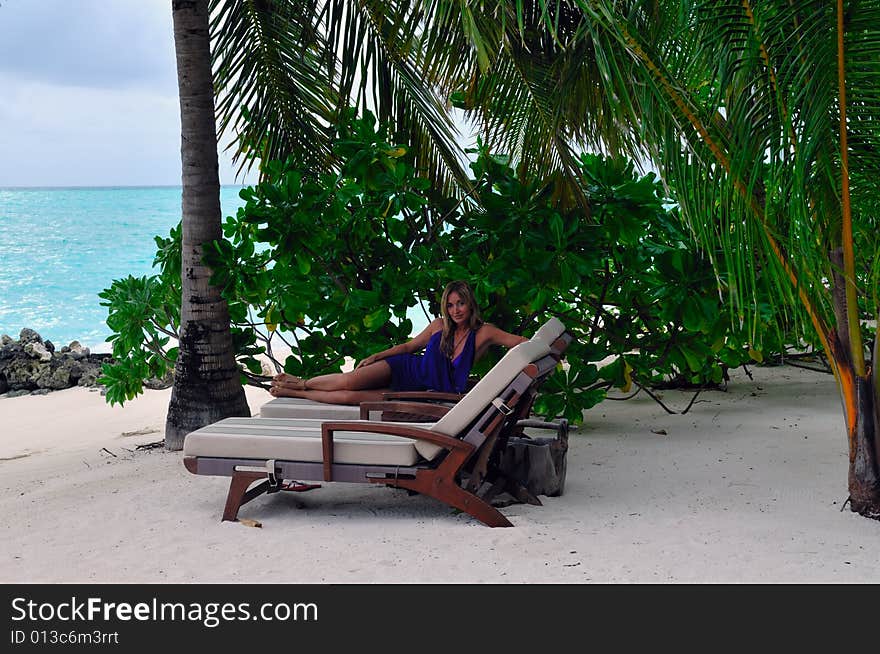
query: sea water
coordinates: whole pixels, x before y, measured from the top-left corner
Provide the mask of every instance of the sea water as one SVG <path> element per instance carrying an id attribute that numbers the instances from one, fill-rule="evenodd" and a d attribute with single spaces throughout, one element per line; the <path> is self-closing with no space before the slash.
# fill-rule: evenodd
<path id="1" fill-rule="evenodd" d="M 101 306 L 98 294 L 115 280 L 131 275 L 138 277 L 158 273 L 151 265 L 156 252 L 155 236 L 167 237 L 181 217 L 181 187 L 91 187 L 87 188 L 30 188 L 0 189 L 0 334 L 7 334 L 17 339 L 22 328 L 32 328 L 59 348 L 75 340 L 95 351 L 109 351 L 106 307 Z M 240 185 L 221 188 L 222 216 L 233 215 L 245 202 L 239 198 Z"/>
<path id="2" fill-rule="evenodd" d="M 17 339 L 22 328 L 31 328 L 60 348 L 75 339 L 95 352 L 109 352 L 107 317 L 107 308 L 100 305 L 99 293 L 110 286 L 113 280 L 131 275 L 137 277 L 159 273 L 151 266 L 156 252 L 155 235 L 166 237 L 181 217 L 181 187 L 90 187 L 86 188 L 0 188 L 0 333 Z M 245 202 L 238 196 L 242 186 L 226 186 L 221 189 L 222 216 L 234 215 Z M 413 307 L 408 313 L 416 334 L 429 323 L 421 307 Z"/>

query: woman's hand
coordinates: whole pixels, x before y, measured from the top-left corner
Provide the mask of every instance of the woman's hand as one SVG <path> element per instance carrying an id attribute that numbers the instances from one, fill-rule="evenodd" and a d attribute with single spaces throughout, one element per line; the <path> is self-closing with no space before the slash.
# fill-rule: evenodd
<path id="1" fill-rule="evenodd" d="M 369 355 L 358 363 L 355 368 L 363 367 L 374 363 L 379 360 L 375 355 Z"/>

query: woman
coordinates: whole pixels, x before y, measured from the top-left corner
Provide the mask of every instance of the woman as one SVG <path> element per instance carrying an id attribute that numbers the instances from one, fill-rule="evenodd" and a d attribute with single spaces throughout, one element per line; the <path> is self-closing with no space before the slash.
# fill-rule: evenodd
<path id="1" fill-rule="evenodd" d="M 430 390 L 461 393 L 466 391 L 467 380 L 474 362 L 484 355 L 491 345 L 500 345 L 509 348 L 528 339 L 504 331 L 490 324 L 481 321 L 471 288 L 465 281 L 453 281 L 446 286 L 441 299 L 441 317 L 434 320 L 419 334 L 409 341 L 365 358 L 351 372 L 331 374 L 305 379 L 282 373 L 273 378 L 270 393 L 277 397 L 297 397 L 335 404 L 354 404 L 382 399 L 382 393 L 391 390 Z M 424 348 L 424 354 L 415 354 Z"/>

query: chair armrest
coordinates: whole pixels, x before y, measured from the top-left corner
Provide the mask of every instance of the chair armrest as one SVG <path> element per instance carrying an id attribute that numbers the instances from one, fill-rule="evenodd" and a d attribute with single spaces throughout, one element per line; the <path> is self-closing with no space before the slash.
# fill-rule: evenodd
<path id="1" fill-rule="evenodd" d="M 463 398 L 463 394 L 450 393 L 435 391 L 393 391 L 391 392 L 386 392 L 382 395 L 384 400 L 424 400 L 444 402 L 457 402 Z"/>
<path id="2" fill-rule="evenodd" d="M 375 402 L 362 402 L 360 405 L 360 418 L 367 421 L 371 412 L 376 411 L 381 411 L 383 416 L 381 420 L 385 421 L 385 413 L 399 413 L 426 418 L 439 418 L 445 415 L 449 411 L 449 407 L 430 403 L 418 402 L 379 401 Z M 408 420 L 402 419 L 396 421 L 406 421 Z"/>
<path id="3" fill-rule="evenodd" d="M 473 445 L 462 440 L 437 432 L 422 428 L 394 423 L 368 422 L 324 422 L 321 426 L 324 481 L 332 481 L 333 447 L 333 432 L 338 431 L 345 431 L 388 434 L 432 443 L 451 451 L 456 451 L 471 453 L 475 449 Z"/>
<path id="4" fill-rule="evenodd" d="M 417 440 L 421 440 L 436 444 L 447 449 L 456 449 L 469 450 L 475 447 L 463 440 L 449 436 L 445 434 L 420 427 L 395 423 L 366 422 L 354 421 L 329 421 L 322 423 L 322 437 L 326 434 L 332 436 L 332 432 L 343 431 L 388 434 Z"/>

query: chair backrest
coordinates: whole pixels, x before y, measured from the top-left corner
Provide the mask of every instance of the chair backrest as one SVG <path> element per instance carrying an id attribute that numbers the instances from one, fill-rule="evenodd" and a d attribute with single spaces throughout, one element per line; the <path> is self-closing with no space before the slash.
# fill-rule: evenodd
<path id="1" fill-rule="evenodd" d="M 449 435 L 456 435 L 466 428 L 493 399 L 498 396 L 508 383 L 527 365 L 550 353 L 552 344 L 565 332 L 565 326 L 559 319 L 552 317 L 535 332 L 530 340 L 519 344 L 509 350 L 501 360 L 448 412 L 431 428 Z"/>
<path id="2" fill-rule="evenodd" d="M 560 320 L 555 317 L 551 317 L 537 330 L 530 340 L 533 341 L 542 341 L 546 343 L 550 346 L 565 332 L 565 326 Z"/>
<path id="3" fill-rule="evenodd" d="M 460 400 L 429 429 L 451 436 L 460 436 L 464 431 L 491 403 L 527 365 L 549 354 L 550 350 L 548 344 L 541 342 L 525 341 L 510 349 L 494 367 Z M 444 449 L 439 446 L 419 440 L 414 446 L 425 459 L 431 460 Z"/>

